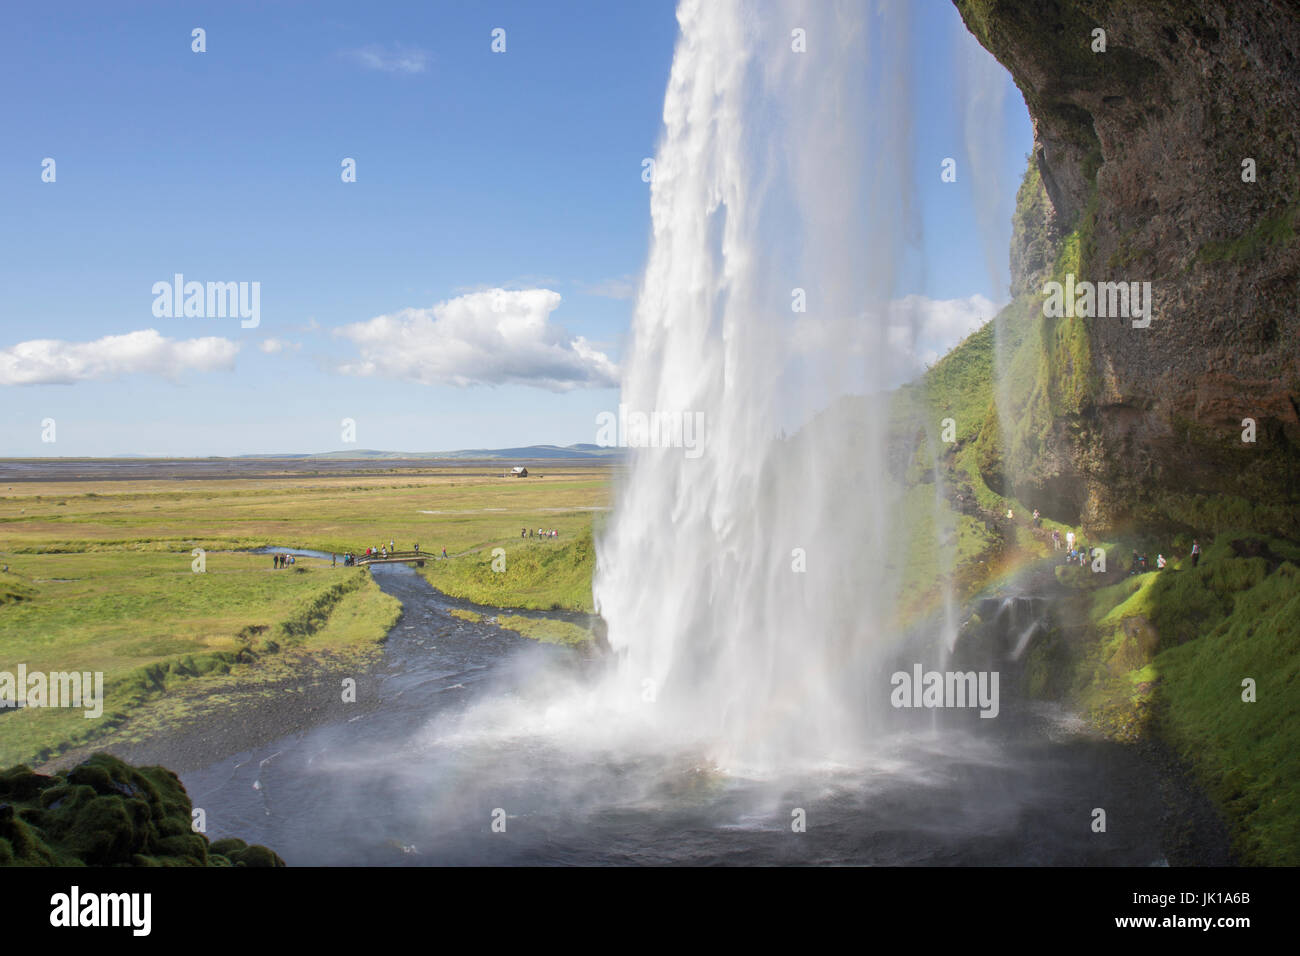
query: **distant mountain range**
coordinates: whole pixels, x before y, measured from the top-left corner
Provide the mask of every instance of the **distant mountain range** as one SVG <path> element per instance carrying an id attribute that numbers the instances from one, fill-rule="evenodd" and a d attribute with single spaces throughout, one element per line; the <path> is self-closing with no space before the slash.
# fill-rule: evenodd
<path id="1" fill-rule="evenodd" d="M 353 450 L 306 454 L 261 454 L 233 456 L 242 459 L 321 459 L 400 460 L 405 459 L 506 460 L 606 459 L 619 457 L 624 449 L 583 443 L 568 446 L 538 445 L 499 449 L 473 449 L 433 452 L 406 452 L 375 450 Z"/>

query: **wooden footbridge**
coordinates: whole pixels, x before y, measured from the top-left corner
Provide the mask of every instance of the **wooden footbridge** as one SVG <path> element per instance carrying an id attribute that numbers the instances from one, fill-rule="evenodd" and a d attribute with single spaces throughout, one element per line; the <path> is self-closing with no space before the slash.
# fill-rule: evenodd
<path id="1" fill-rule="evenodd" d="M 369 555 L 359 554 L 355 556 L 354 566 L 362 566 L 375 564 L 404 563 L 414 564 L 418 566 L 423 566 L 425 561 L 435 559 L 435 555 L 421 551 L 398 551 L 388 552 L 386 557 L 379 553 L 373 553 Z"/>

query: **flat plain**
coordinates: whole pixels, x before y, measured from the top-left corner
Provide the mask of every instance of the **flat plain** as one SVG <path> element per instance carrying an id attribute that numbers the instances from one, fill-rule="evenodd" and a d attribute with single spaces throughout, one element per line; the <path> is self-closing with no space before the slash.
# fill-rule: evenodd
<path id="1" fill-rule="evenodd" d="M 80 462 L 0 462 L 0 567 L 0 672 L 100 671 L 105 675 L 104 716 L 87 720 L 79 710 L 34 707 L 0 711 L 0 765 L 48 761 L 77 746 L 168 731 L 197 719 L 223 700 L 282 691 L 287 680 L 366 666 L 377 658 L 383 639 L 401 611 L 398 602 L 382 592 L 365 569 L 343 567 L 342 554 L 393 544 L 401 551 L 418 545 L 431 556 L 420 573 L 447 594 L 498 607 L 591 609 L 592 527 L 608 508 L 613 465 L 530 462 L 530 478 L 507 478 L 498 463 L 437 464 L 426 461 L 213 460 Z M 277 570 L 264 548 L 301 552 L 294 566 Z M 558 538 L 520 537 L 524 528 L 558 530 Z M 491 568 L 495 548 L 504 549 L 504 572 Z M 338 554 L 338 565 L 305 552 Z"/>

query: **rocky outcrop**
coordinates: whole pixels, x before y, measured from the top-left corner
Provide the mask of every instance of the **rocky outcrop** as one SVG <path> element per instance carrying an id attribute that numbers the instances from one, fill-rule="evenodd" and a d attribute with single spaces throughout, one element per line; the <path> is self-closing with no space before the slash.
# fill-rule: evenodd
<path id="1" fill-rule="evenodd" d="M 1099 532 L 1139 522 L 1211 531 L 1238 524 L 1293 536 L 1300 534 L 1300 82 L 1300 5 L 1279 0 L 953 0 L 970 30 L 1008 69 L 1025 97 L 1035 132 L 1034 161 L 1044 197 L 1041 223 L 1018 222 L 1012 287 L 1029 295 L 1048 273 L 1063 236 L 1078 241 L 1072 264 L 1078 280 L 1151 282 L 1153 320 L 1147 329 L 1122 318 L 1079 318 L 1087 341 L 1072 353 L 1089 366 L 1068 415 L 1038 429 L 1030 462 L 1003 462 L 1022 500 L 1052 500 Z M 1255 442 L 1243 441 L 1245 418 L 1253 421 Z M 1043 375 L 1067 374 L 1056 360 Z M 1059 243 L 1047 254 L 1032 244 Z"/>

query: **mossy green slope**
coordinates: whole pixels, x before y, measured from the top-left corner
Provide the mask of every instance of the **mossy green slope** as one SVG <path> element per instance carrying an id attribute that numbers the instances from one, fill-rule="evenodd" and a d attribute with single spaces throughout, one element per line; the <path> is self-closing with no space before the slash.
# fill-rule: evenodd
<path id="1" fill-rule="evenodd" d="M 1229 822 L 1237 855 L 1245 864 L 1300 864 L 1300 685 L 1300 546 L 1244 531 L 1219 535 L 1195 568 L 1189 559 L 1165 571 L 1147 573 L 1083 595 L 1075 610 L 1085 627 L 1085 638 L 1069 653 L 1060 642 L 1046 642 L 1032 652 L 1030 666 L 1042 675 L 1035 690 L 1043 696 L 1061 696 L 1078 705 L 1108 736 L 1131 740 L 1153 732 L 1171 744 L 1194 770 Z"/>
<path id="2" fill-rule="evenodd" d="M 1290 543 L 1247 532 L 1219 534 L 1195 569 L 1188 560 L 1177 572 L 1160 574 L 1131 614 L 1145 613 L 1158 636 L 1157 652 L 1148 665 L 1156 678 L 1154 716 L 1159 730 L 1193 766 L 1231 823 L 1236 848 L 1245 863 L 1300 865 L 1300 664 L 1300 548 Z"/>
<path id="3" fill-rule="evenodd" d="M 545 610 L 591 611 L 593 603 L 591 585 L 595 564 L 595 550 L 589 526 L 572 539 L 519 539 L 500 545 L 500 550 L 487 548 L 448 559 L 428 561 L 421 572 L 432 585 L 446 594 L 489 606 Z"/>

